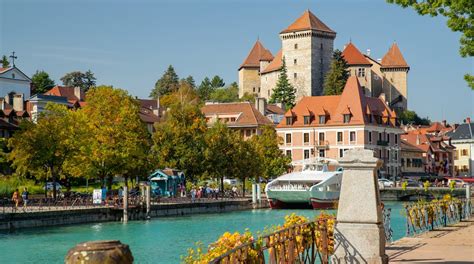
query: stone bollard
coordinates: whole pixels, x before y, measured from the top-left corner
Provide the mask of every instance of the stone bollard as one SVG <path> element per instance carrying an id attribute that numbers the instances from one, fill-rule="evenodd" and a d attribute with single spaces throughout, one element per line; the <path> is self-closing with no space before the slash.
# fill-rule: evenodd
<path id="1" fill-rule="evenodd" d="M 124 223 L 128 222 L 128 187 L 126 186 L 124 186 L 123 195 L 123 221 Z"/>
<path id="2" fill-rule="evenodd" d="M 257 193 L 256 195 L 257 189 L 256 184 L 252 184 L 252 203 L 255 204 L 256 204 L 257 200 Z"/>
<path id="3" fill-rule="evenodd" d="M 133 263 L 133 257 L 128 245 L 124 244 L 117 240 L 105 240 L 101 241 L 92 241 L 81 243 L 77 245 L 73 248 L 69 250 L 65 258 L 65 264 L 129 264 Z"/>
<path id="4" fill-rule="evenodd" d="M 333 263 L 388 263 L 388 257 L 385 253 L 385 238 L 378 182 L 375 175 L 375 170 L 381 165 L 381 161 L 373 156 L 373 150 L 357 149 L 352 149 L 345 152 L 345 156 L 338 161 L 343 168 L 342 184 L 337 215 L 337 221 L 335 229 L 335 252 L 331 259 Z"/>

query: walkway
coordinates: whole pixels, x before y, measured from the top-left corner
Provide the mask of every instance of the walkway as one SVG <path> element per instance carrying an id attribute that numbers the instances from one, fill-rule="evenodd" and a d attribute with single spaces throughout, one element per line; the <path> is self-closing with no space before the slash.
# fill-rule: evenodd
<path id="1" fill-rule="evenodd" d="M 390 259 L 390 263 L 474 263 L 474 217 L 469 220 L 461 222 L 455 225 L 424 233 L 416 237 L 409 237 L 396 241 L 387 248 L 387 253 Z"/>

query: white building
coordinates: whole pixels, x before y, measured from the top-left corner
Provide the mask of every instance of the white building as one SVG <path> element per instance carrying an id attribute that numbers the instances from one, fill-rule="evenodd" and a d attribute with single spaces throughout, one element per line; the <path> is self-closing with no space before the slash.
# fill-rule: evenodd
<path id="1" fill-rule="evenodd" d="M 474 177 L 474 123 L 471 122 L 470 118 L 467 118 L 465 123 L 461 124 L 453 130 L 447 133 L 447 136 L 451 137 L 451 144 L 456 147 L 456 151 L 454 156 L 454 172 L 455 176 L 459 176 Z"/>
<path id="2" fill-rule="evenodd" d="M 22 95 L 23 100 L 30 97 L 31 85 L 31 79 L 25 74 L 14 66 L 7 68 L 0 68 L 0 97 L 4 98 L 12 94 Z M 11 100 L 13 100 L 13 96 L 10 96 Z M 13 105 L 13 102 L 10 103 Z"/>

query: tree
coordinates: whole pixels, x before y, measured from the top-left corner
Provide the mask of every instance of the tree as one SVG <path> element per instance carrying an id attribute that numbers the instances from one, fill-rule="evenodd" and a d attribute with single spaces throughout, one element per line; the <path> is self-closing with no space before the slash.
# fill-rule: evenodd
<path id="1" fill-rule="evenodd" d="M 252 140 L 244 141 L 241 136 L 235 148 L 236 153 L 234 156 L 233 164 L 231 164 L 233 171 L 233 176 L 239 178 L 242 182 L 242 190 L 243 188 L 242 196 L 245 196 L 245 181 L 249 178 L 256 182 L 259 182 L 259 177 L 263 176 L 264 170 L 264 166 L 263 162 L 264 157 L 258 152 L 257 147 Z"/>
<path id="2" fill-rule="evenodd" d="M 225 86 L 225 82 L 223 80 L 220 76 L 217 75 L 213 77 L 211 81 L 211 86 L 215 89 L 221 88 Z"/>
<path id="3" fill-rule="evenodd" d="M 230 86 L 223 88 L 216 89 L 210 96 L 210 100 L 223 103 L 226 102 L 234 102 L 239 101 L 238 94 L 238 90 L 239 90 L 238 86 L 236 82 L 232 82 Z"/>
<path id="4" fill-rule="evenodd" d="M 1 61 L 3 69 L 4 68 L 8 68 L 10 67 L 10 63 L 6 55 L 3 55 Z"/>
<path id="5" fill-rule="evenodd" d="M 173 92 L 177 90 L 179 86 L 179 78 L 174 69 L 172 65 L 169 65 L 169 66 L 162 76 L 155 84 L 155 88 L 151 91 L 150 96 L 151 98 L 156 99 L 161 96 L 163 96 Z"/>
<path id="6" fill-rule="evenodd" d="M 74 158 L 79 151 L 81 145 L 76 139 L 83 131 L 84 124 L 76 122 L 75 113 L 68 110 L 65 106 L 49 103 L 46 107 L 46 111 L 40 114 L 37 124 L 27 121 L 22 122 L 20 128 L 9 141 L 9 147 L 13 149 L 9 156 L 18 175 L 26 175 L 30 173 L 34 175 L 37 179 L 46 179 L 50 177 L 54 186 L 57 181 L 63 174 L 64 165 L 68 159 Z M 56 198 L 56 188 L 53 188 L 53 197 Z"/>
<path id="7" fill-rule="evenodd" d="M 213 87 L 211 82 L 209 78 L 207 77 L 205 77 L 199 86 L 197 90 L 197 92 L 201 100 L 204 101 L 208 100 L 211 94 L 215 91 L 215 87 Z"/>
<path id="8" fill-rule="evenodd" d="M 80 166 L 89 174 L 98 175 L 102 181 L 106 180 L 109 189 L 111 188 L 112 178 L 117 175 L 122 176 L 128 176 L 140 166 L 148 160 L 148 150 L 150 146 L 150 136 L 144 123 L 142 123 L 139 117 L 139 103 L 129 95 L 126 91 L 108 86 L 100 86 L 90 90 L 87 94 L 87 105 L 81 110 L 87 118 L 86 127 L 90 134 L 86 141 L 80 158 L 81 162 Z"/>
<path id="9" fill-rule="evenodd" d="M 336 49 L 333 54 L 332 63 L 331 61 L 330 69 L 327 73 L 324 79 L 324 95 L 340 95 L 342 92 L 349 76 L 348 65 L 345 59 L 344 59 L 341 51 Z"/>
<path id="10" fill-rule="evenodd" d="M 283 58 L 283 63 L 282 67 L 280 71 L 280 75 L 275 88 L 273 89 L 273 93 L 270 99 L 270 103 L 282 103 L 286 110 L 292 108 L 295 104 L 295 97 L 296 91 L 293 86 L 289 83 L 286 65 L 285 58 Z"/>
<path id="11" fill-rule="evenodd" d="M 182 170 L 189 179 L 196 180 L 204 173 L 205 169 L 203 164 L 205 144 L 204 141 L 204 135 L 207 129 L 206 121 L 198 105 L 182 103 L 180 102 L 170 106 L 170 110 L 165 115 L 165 121 L 160 123 L 155 126 L 156 130 L 152 137 L 153 141 L 152 153 L 156 165 L 161 168 L 168 167 Z"/>
<path id="12" fill-rule="evenodd" d="M 195 89 L 194 90 L 187 80 L 181 80 L 179 85 L 179 89 L 176 91 L 172 93 L 165 95 L 164 96 L 160 98 L 160 105 L 164 107 L 165 108 L 171 107 L 173 105 L 177 104 L 184 105 L 189 104 L 196 105 L 200 103 L 199 97 Z"/>
<path id="13" fill-rule="evenodd" d="M 396 3 L 404 8 L 411 7 L 416 10 L 418 14 L 434 16 L 441 15 L 447 17 L 447 26 L 453 31 L 462 33 L 460 40 L 460 48 L 459 52 L 462 57 L 470 57 L 474 56 L 474 31 L 473 27 L 474 21 L 474 6 L 472 1 L 468 0 L 453 0 L 449 1 L 443 0 L 387 0 L 388 3 Z M 470 87 L 474 90 L 474 76 L 467 74 L 464 77 Z"/>
<path id="14" fill-rule="evenodd" d="M 406 124 L 419 125 L 426 125 L 424 126 L 430 125 L 431 121 L 427 118 L 420 118 L 415 111 L 405 110 L 402 112 L 397 113 L 398 118 L 400 122 L 406 125 Z"/>
<path id="15" fill-rule="evenodd" d="M 50 89 L 55 86 L 54 80 L 50 79 L 49 74 L 42 70 L 40 71 L 36 71 L 36 72 L 32 77 L 33 94 L 42 94 L 46 92 Z"/>
<path id="16" fill-rule="evenodd" d="M 256 96 L 257 95 L 246 92 L 240 99 L 240 101 L 245 102 L 255 103 Z"/>
<path id="17" fill-rule="evenodd" d="M 61 78 L 60 79 L 62 82 L 64 86 L 75 87 L 79 87 L 85 92 L 87 92 L 91 87 L 95 86 L 96 82 L 96 78 L 95 78 L 93 73 L 89 70 L 84 73 L 77 71 L 71 72 L 66 74 Z"/>
<path id="18" fill-rule="evenodd" d="M 266 179 L 274 178 L 281 175 L 286 172 L 289 167 L 291 162 L 291 158 L 283 154 L 283 153 L 279 148 L 279 144 L 283 141 L 277 134 L 274 128 L 270 126 L 265 126 L 262 130 L 262 134 L 253 136 L 250 140 L 251 144 L 255 147 L 258 154 L 262 159 L 261 164 L 263 168 L 263 172 L 259 175 Z"/>
<path id="19" fill-rule="evenodd" d="M 186 82 L 192 89 L 196 89 L 196 86 L 194 78 L 190 75 L 184 79 L 181 79 L 180 83 L 182 82 Z"/>

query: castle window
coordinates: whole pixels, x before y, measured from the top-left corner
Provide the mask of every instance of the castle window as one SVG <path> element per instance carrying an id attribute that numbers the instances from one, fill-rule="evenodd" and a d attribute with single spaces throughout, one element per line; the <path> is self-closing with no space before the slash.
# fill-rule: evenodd
<path id="1" fill-rule="evenodd" d="M 320 115 L 319 118 L 319 124 L 325 124 L 326 120 L 326 116 L 324 115 Z"/>
<path id="2" fill-rule="evenodd" d="M 258 91 L 260 94 L 261 89 L 262 88 L 258 87 Z"/>
<path id="3" fill-rule="evenodd" d="M 365 68 L 359 68 L 358 71 L 358 77 L 365 77 Z"/>
<path id="4" fill-rule="evenodd" d="M 253 92 L 255 93 L 256 92 L 256 88 L 254 86 L 253 88 Z"/>
<path id="5" fill-rule="evenodd" d="M 297 77 L 297 73 L 294 73 L 294 79 L 298 78 Z"/>
<path id="6" fill-rule="evenodd" d="M 294 59 L 294 65 L 297 65 L 297 59 Z"/>
<path id="7" fill-rule="evenodd" d="M 320 49 L 323 49 L 323 43 L 320 44 Z"/>
<path id="8" fill-rule="evenodd" d="M 294 44 L 294 49 L 298 49 L 298 44 Z"/>
<path id="9" fill-rule="evenodd" d="M 343 119 L 344 123 L 349 123 L 351 118 L 351 115 L 349 114 L 344 114 L 343 117 L 344 121 Z"/>

